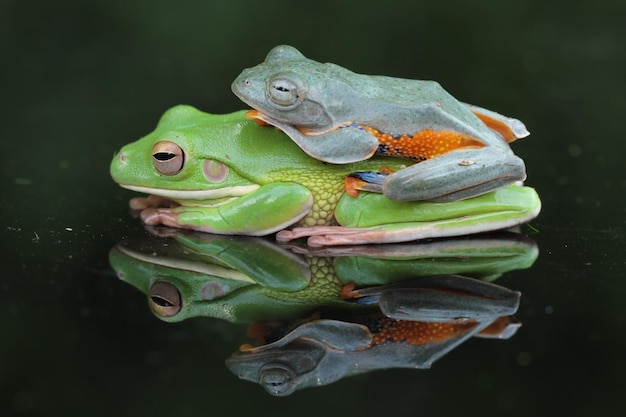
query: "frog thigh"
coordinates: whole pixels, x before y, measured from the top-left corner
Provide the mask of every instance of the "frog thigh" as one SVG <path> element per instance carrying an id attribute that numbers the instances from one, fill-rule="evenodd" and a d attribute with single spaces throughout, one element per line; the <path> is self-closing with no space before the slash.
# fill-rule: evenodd
<path id="1" fill-rule="evenodd" d="M 343 196 L 337 207 L 336 218 L 341 226 L 326 226 L 300 227 L 282 231 L 275 237 L 282 242 L 307 237 L 309 246 L 315 247 L 341 245 L 376 244 L 404 242 L 424 239 L 466 235 L 504 229 L 530 221 L 537 216 L 542 206 L 535 189 L 512 185 L 477 197 L 453 203 L 438 203 L 425 201 L 403 202 L 390 201 L 380 194 L 362 193 L 356 198 Z"/>
<path id="2" fill-rule="evenodd" d="M 401 320 L 440 322 L 445 322 L 462 319 L 479 320 L 487 320 L 502 316 L 515 314 L 519 306 L 520 298 L 520 293 L 500 286 L 475 279 L 456 275 L 437 276 L 437 280 L 429 287 L 430 282 L 425 279 L 426 285 L 421 286 L 417 280 L 415 286 L 405 288 L 398 286 L 383 290 L 379 299 L 379 306 L 382 312 L 389 317 Z"/>
<path id="3" fill-rule="evenodd" d="M 341 128 L 317 135 L 308 135 L 304 134 L 299 130 L 290 126 L 282 126 L 280 127 L 305 153 L 314 158 L 326 162 L 337 164 L 344 164 L 356 162 L 368 159 L 376 152 L 379 142 L 373 135 L 361 129 L 349 127 Z"/>
<path id="4" fill-rule="evenodd" d="M 442 202 L 448 202 L 473 197 L 525 179 L 526 175 L 525 165 L 522 159 L 516 156 L 511 152 L 505 152 L 501 149 L 489 147 L 477 149 L 459 150 L 418 163 L 389 175 L 385 180 L 383 187 L 383 193 L 389 199 L 399 201 L 413 201 L 422 200 Z"/>

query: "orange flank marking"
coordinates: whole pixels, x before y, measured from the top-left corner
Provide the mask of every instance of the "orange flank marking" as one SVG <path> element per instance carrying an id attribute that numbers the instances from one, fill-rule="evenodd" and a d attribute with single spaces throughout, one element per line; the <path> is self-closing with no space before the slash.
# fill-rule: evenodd
<path id="1" fill-rule="evenodd" d="M 501 135 L 508 143 L 514 142 L 517 138 L 515 134 L 511 128 L 505 123 L 501 121 L 481 113 L 474 111 L 472 112 L 489 128 L 495 131 Z"/>
<path id="2" fill-rule="evenodd" d="M 512 322 L 511 317 L 508 316 L 504 316 L 497 319 L 487 327 L 478 333 L 482 335 L 492 336 L 496 336 L 502 334 L 505 330 Z"/>
<path id="3" fill-rule="evenodd" d="M 255 322 L 254 322 L 248 326 L 247 331 L 247 336 L 251 338 L 262 340 L 267 332 L 268 332 L 268 327 L 267 323 Z"/>
<path id="4" fill-rule="evenodd" d="M 381 167 L 378 172 L 379 172 L 383 174 L 391 174 L 397 171 L 393 169 L 386 166 Z"/>
<path id="5" fill-rule="evenodd" d="M 362 186 L 365 182 L 357 178 L 347 176 L 344 180 L 344 187 L 346 194 L 352 197 L 357 197 Z"/>
<path id="6" fill-rule="evenodd" d="M 344 299 L 352 299 L 358 297 L 358 293 L 355 290 L 356 286 L 354 283 L 350 283 L 345 285 L 341 288 L 341 298 Z"/>
<path id="7" fill-rule="evenodd" d="M 324 133 L 325 132 L 318 132 L 312 129 L 300 126 L 296 126 L 297 129 L 305 136 L 317 136 Z"/>
<path id="8" fill-rule="evenodd" d="M 467 332 L 477 325 L 475 321 L 463 321 L 447 323 L 437 322 L 419 322 L 396 320 L 388 318 L 383 318 L 380 323 L 380 330 L 374 334 L 372 344 L 380 344 L 387 341 L 400 342 L 404 341 L 411 344 L 420 345 L 431 343 L 438 343 Z"/>
<path id="9" fill-rule="evenodd" d="M 259 125 L 262 126 L 268 125 L 268 123 L 263 120 L 262 119 L 262 113 L 256 110 L 250 110 L 245 113 L 245 117 L 252 120 Z"/>
<path id="10" fill-rule="evenodd" d="M 481 148 L 485 146 L 483 142 L 478 139 L 471 136 L 454 131 L 448 130 L 435 130 L 429 129 L 417 132 L 412 135 L 408 135 L 394 136 L 390 134 L 381 132 L 373 127 L 363 126 L 364 129 L 376 137 L 380 143 L 379 153 L 389 156 L 393 156 L 420 161 L 433 158 L 447 153 L 454 150 L 461 149 Z"/>
<path id="11" fill-rule="evenodd" d="M 254 346 L 248 343 L 244 343 L 246 344 L 243 344 L 239 347 L 239 351 L 244 352 L 249 351 L 255 348 L 254 347 Z"/>

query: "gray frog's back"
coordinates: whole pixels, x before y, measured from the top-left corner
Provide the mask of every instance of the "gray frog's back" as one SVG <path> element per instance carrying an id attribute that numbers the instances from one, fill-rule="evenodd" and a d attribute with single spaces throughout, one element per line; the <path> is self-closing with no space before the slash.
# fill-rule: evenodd
<path id="1" fill-rule="evenodd" d="M 424 128 L 452 128 L 471 135 L 485 134 L 492 135 L 485 125 L 472 113 L 467 106 L 457 100 L 444 89 L 437 81 L 404 79 L 386 76 L 357 74 L 333 64 L 324 64 L 329 66 L 327 76 L 337 84 L 330 91 L 341 91 L 344 97 L 350 97 L 343 102 L 350 104 L 350 109 L 342 109 L 345 117 L 389 132 L 404 133 L 411 133 Z"/>

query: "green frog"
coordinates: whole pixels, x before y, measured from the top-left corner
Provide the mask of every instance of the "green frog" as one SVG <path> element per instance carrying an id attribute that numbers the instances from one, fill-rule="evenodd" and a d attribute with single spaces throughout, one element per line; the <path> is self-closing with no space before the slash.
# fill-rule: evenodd
<path id="1" fill-rule="evenodd" d="M 308 156 L 282 132 L 260 126 L 247 118 L 244 111 L 221 115 L 205 113 L 190 106 L 179 105 L 166 112 L 152 133 L 122 148 L 114 157 L 110 166 L 111 177 L 122 187 L 151 195 L 146 198 L 131 199 L 131 208 L 138 210 L 142 221 L 148 225 L 162 225 L 211 233 L 258 236 L 279 232 L 277 238 L 284 242 L 304 237 L 314 246 L 401 242 L 433 237 L 454 236 L 504 229 L 529 221 L 540 212 L 541 203 L 533 188 L 512 185 L 477 197 L 455 202 L 393 201 L 378 193 L 362 192 L 353 197 L 345 192 L 346 177 L 354 171 L 378 171 L 384 168 L 398 170 L 404 165 L 398 158 L 378 156 L 362 161 L 340 165 L 329 164 Z"/>

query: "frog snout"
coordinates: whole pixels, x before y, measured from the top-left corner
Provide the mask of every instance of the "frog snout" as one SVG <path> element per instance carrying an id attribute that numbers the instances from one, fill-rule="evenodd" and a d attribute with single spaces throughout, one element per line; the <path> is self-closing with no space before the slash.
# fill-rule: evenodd
<path id="1" fill-rule="evenodd" d="M 241 99 L 243 95 L 248 94 L 252 91 L 258 90 L 260 87 L 262 90 L 262 86 L 265 83 L 257 83 L 258 77 L 248 69 L 244 69 L 235 80 L 231 83 L 231 89 L 235 95 L 236 95 Z"/>
<path id="2" fill-rule="evenodd" d="M 235 95 L 239 95 L 237 94 L 251 85 L 251 83 L 250 79 L 246 77 L 242 78 L 243 77 L 238 77 L 231 85 L 231 89 Z"/>

